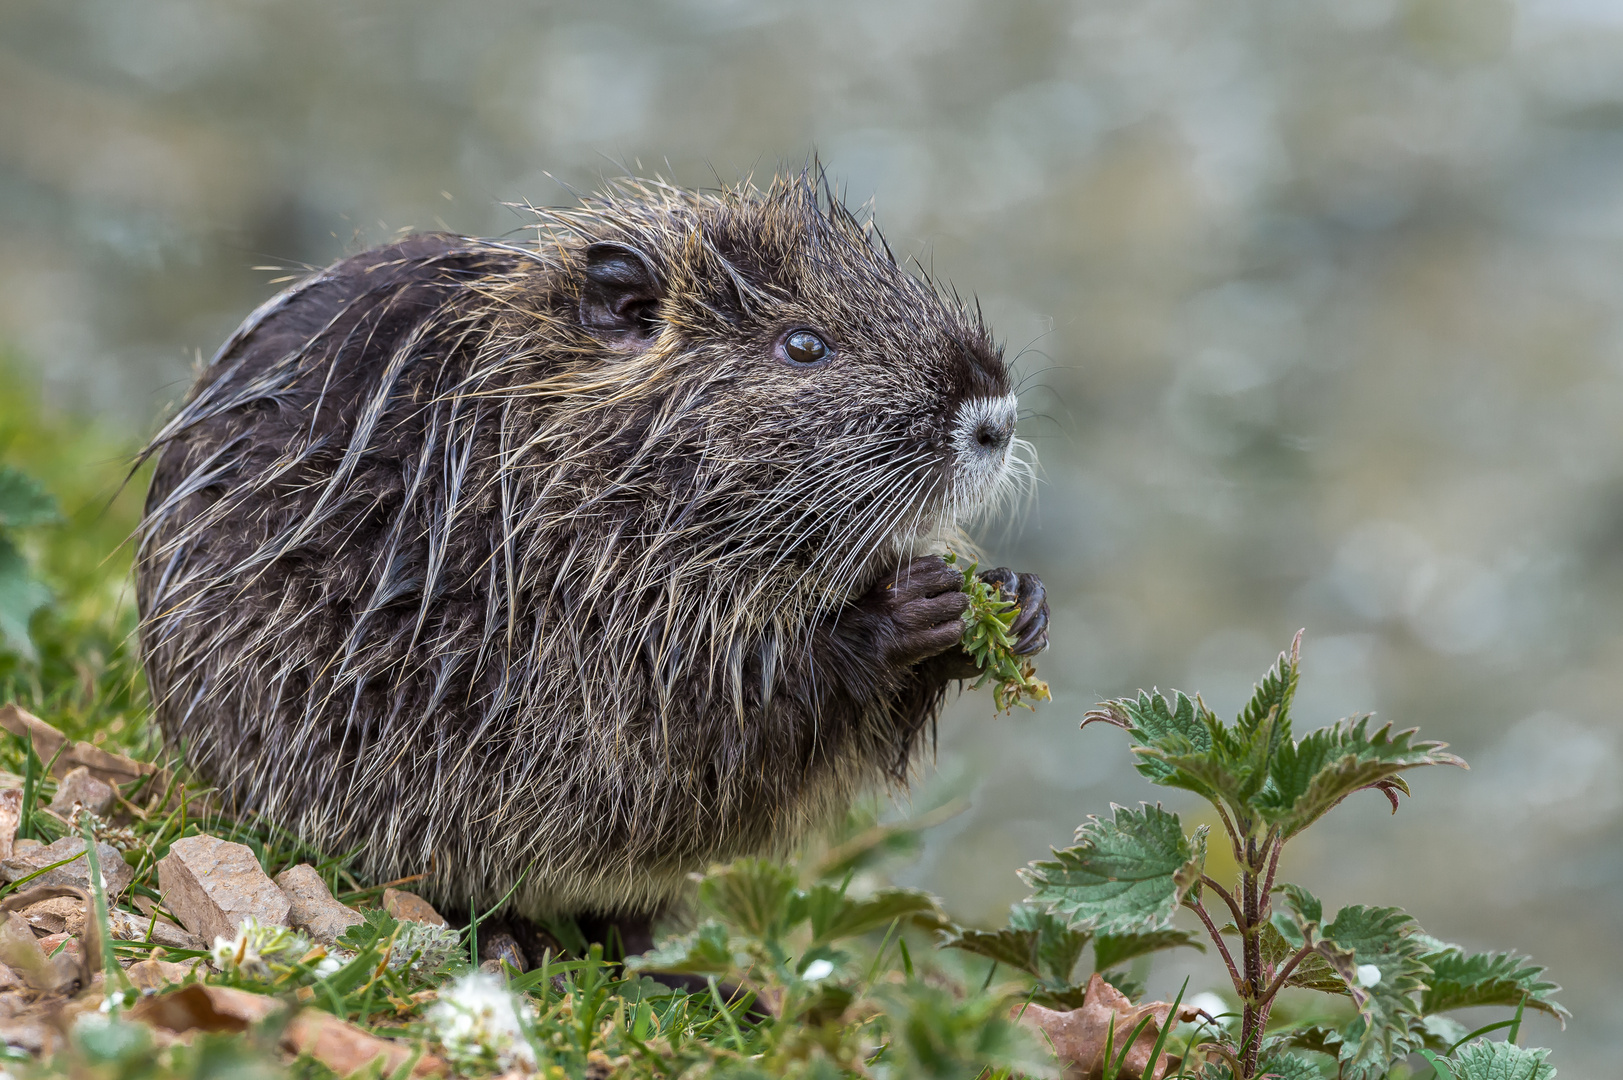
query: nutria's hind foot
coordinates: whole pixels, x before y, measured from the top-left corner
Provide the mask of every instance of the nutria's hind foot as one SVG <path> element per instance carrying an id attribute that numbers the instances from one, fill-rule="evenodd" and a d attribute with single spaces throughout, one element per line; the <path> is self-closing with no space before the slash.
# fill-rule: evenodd
<path id="1" fill-rule="evenodd" d="M 557 934 L 545 925 L 515 914 L 507 914 L 486 919 L 479 926 L 479 954 L 482 962 L 502 961 L 521 972 L 536 968 L 549 956 L 553 960 L 578 958 L 559 938 L 575 936 L 560 928 Z M 653 925 L 662 913 L 646 913 L 606 915 L 594 913 L 575 917 L 574 922 L 586 946 L 601 945 L 605 960 L 618 965 L 628 957 L 643 954 L 653 948 Z M 707 991 L 708 984 L 704 978 L 669 974 L 658 974 L 651 977 L 671 988 L 691 993 Z"/>

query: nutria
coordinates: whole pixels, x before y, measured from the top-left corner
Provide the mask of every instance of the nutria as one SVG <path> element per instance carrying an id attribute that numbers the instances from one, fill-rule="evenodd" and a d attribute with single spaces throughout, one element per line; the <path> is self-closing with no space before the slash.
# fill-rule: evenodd
<path id="1" fill-rule="evenodd" d="M 379 881 L 432 869 L 422 891 L 452 913 L 498 902 L 522 876 L 510 908 L 523 917 L 630 915 L 659 908 L 705 863 L 790 845 L 868 786 L 903 781 L 953 682 L 975 670 L 958 645 L 967 601 L 959 573 L 936 555 L 973 513 L 996 504 L 1019 474 L 1009 373 L 978 312 L 900 266 L 882 240 L 811 175 L 707 194 L 630 181 L 568 209 L 541 211 L 534 239 L 518 242 L 423 234 L 337 262 L 265 302 L 221 348 L 147 452 L 158 456 L 145 512 L 137 572 L 143 658 L 162 735 L 228 798 L 336 854 L 357 849 L 359 869 Z M 1019 652 L 1046 647 L 1047 607 L 1036 576 L 990 573 L 1019 605 Z"/>

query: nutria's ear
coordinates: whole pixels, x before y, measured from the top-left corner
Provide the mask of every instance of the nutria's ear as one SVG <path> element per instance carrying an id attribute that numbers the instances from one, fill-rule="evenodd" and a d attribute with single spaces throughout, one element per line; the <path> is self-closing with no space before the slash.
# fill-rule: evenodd
<path id="1" fill-rule="evenodd" d="M 589 329 L 645 337 L 651 335 L 653 316 L 662 291 L 649 259 L 633 247 L 615 242 L 598 242 L 586 248 L 586 279 L 580 295 L 579 316 L 582 324 Z"/>

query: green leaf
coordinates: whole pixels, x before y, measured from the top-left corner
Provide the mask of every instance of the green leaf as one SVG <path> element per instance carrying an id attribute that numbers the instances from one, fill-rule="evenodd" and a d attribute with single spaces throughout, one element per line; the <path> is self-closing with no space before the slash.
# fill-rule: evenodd
<path id="1" fill-rule="evenodd" d="M 814 941 L 818 944 L 859 935 L 888 926 L 897 919 L 928 917 L 934 922 L 940 922 L 941 913 L 935 897 L 921 891 L 901 888 L 882 890 L 863 900 L 854 900 L 839 894 L 831 886 L 819 885 L 809 895 L 814 897 L 825 890 L 838 896 L 839 904 L 813 903 L 808 906 Z"/>
<path id="2" fill-rule="evenodd" d="M 1369 733 L 1367 716 L 1342 721 L 1308 735 L 1299 743 L 1282 743 L 1269 769 L 1268 784 L 1253 802 L 1260 816 L 1277 826 L 1285 839 L 1297 834 L 1353 792 L 1385 782 L 1395 782 L 1398 773 L 1414 767 L 1444 764 L 1464 766 L 1463 760 L 1444 751 L 1444 743 L 1414 740 L 1415 729 L 1395 733 L 1389 724 Z"/>
<path id="3" fill-rule="evenodd" d="M 1323 1054 L 1333 1058 L 1338 1056 L 1342 1042 L 1342 1036 L 1339 1030 L 1324 1024 L 1305 1024 L 1280 1032 L 1264 1040 L 1262 1054 L 1266 1055 L 1277 1052 L 1283 1048 L 1297 1048 Z"/>
<path id="4" fill-rule="evenodd" d="M 1274 912 L 1270 922 L 1264 923 L 1259 933 L 1264 962 L 1276 970 L 1302 948 L 1301 930 L 1286 912 Z M 1346 982 L 1319 953 L 1307 953 L 1286 978 L 1286 986 L 1338 994 L 1347 994 Z M 1282 923 L 1297 939 L 1294 946 L 1280 928 Z"/>
<path id="5" fill-rule="evenodd" d="M 1421 1012 L 1428 1014 L 1475 1006 L 1500 1006 L 1514 1008 L 1525 1003 L 1527 1008 L 1540 1010 L 1565 1022 L 1571 1013 L 1552 999 L 1561 987 L 1540 978 L 1545 969 L 1532 963 L 1530 958 L 1512 952 L 1467 954 L 1457 946 L 1447 946 L 1423 955 L 1422 960 L 1431 970 L 1421 1001 Z"/>
<path id="6" fill-rule="evenodd" d="M 1187 946 L 1204 952 L 1206 948 L 1195 933 L 1174 929 L 1163 929 L 1129 934 L 1099 934 L 1094 940 L 1094 967 L 1101 971 L 1117 967 L 1139 957 L 1158 951 Z"/>
<path id="7" fill-rule="evenodd" d="M 708 921 L 696 930 L 684 936 L 666 941 L 652 951 L 626 959 L 626 966 L 633 971 L 657 971 L 701 975 L 725 975 L 734 970 L 748 967 L 750 962 L 747 954 L 735 953 L 726 927 L 716 921 Z"/>
<path id="8" fill-rule="evenodd" d="M 0 527 L 20 528 L 52 523 L 60 519 L 56 501 L 37 480 L 11 466 L 0 465 Z"/>
<path id="9" fill-rule="evenodd" d="M 1012 905 L 1008 927 L 997 931 L 985 931 L 956 928 L 944 934 L 940 945 L 974 953 L 1028 973 L 1050 987 L 1070 987 L 1072 974 L 1082 953 L 1092 936 L 1090 932 L 1073 928 L 1062 919 L 1043 908 L 1022 904 Z"/>
<path id="10" fill-rule="evenodd" d="M 1324 1080 L 1324 1075 L 1319 1068 L 1303 1057 L 1286 1052 L 1276 1052 L 1263 1055 L 1258 1062 L 1258 1078 L 1272 1077 L 1276 1080 Z"/>
<path id="11" fill-rule="evenodd" d="M 1249 738 L 1261 731 L 1266 723 L 1270 726 L 1270 752 L 1290 737 L 1289 710 L 1299 679 L 1301 633 L 1299 631 L 1289 650 L 1280 654 L 1274 665 L 1255 686 L 1252 698 L 1242 710 L 1238 720 L 1238 729 Z"/>
<path id="12" fill-rule="evenodd" d="M 49 603 L 52 594 L 43 584 L 33 578 L 23 554 L 8 537 L 0 534 L 0 644 L 31 661 L 38 657 L 29 631 L 29 624 L 34 613 Z"/>
<path id="13" fill-rule="evenodd" d="M 1177 815 L 1144 803 L 1139 810 L 1116 806 L 1113 822 L 1092 817 L 1077 830 L 1077 846 L 1054 852 L 1054 860 L 1034 863 L 1019 873 L 1034 894 L 1027 901 L 1044 904 L 1069 918 L 1075 926 L 1115 934 L 1167 928 L 1183 898 L 1198 881 L 1204 854 L 1204 826 L 1197 830 L 1194 843 L 1184 835 Z"/>
<path id="14" fill-rule="evenodd" d="M 1511 1043 L 1477 1040 L 1460 1049 L 1448 1063 L 1452 1065 L 1456 1080 L 1551 1080 L 1556 1074 L 1556 1069 L 1545 1061 L 1551 1051 L 1544 1048 L 1524 1048 Z"/>
<path id="15" fill-rule="evenodd" d="M 1236 810 L 1250 819 L 1250 803 L 1267 781 L 1272 762 L 1281 746 L 1291 745 L 1291 725 L 1289 712 L 1299 678 L 1301 632 L 1297 633 L 1289 650 L 1280 654 L 1275 664 L 1256 686 L 1252 697 L 1238 717 L 1236 731 L 1242 741 L 1245 768 L 1243 777 L 1234 789 Z"/>
<path id="16" fill-rule="evenodd" d="M 1288 907 L 1305 926 L 1317 926 L 1323 922 L 1322 902 L 1307 890 L 1295 884 L 1286 883 L 1279 886 L 1276 890 L 1284 895 Z"/>
<path id="17" fill-rule="evenodd" d="M 955 1080 L 973 1080 L 987 1074 L 1053 1076 L 1053 1055 L 1039 1040 L 1008 1017 L 1008 1002 L 997 994 L 972 995 L 962 998 L 943 988 L 916 980 L 876 988 L 875 997 L 885 1010 L 890 1042 L 886 1054 L 886 1073 L 897 1076 Z"/>
<path id="18" fill-rule="evenodd" d="M 748 936 L 771 938 L 779 936 L 786 927 L 797 882 L 793 870 L 762 859 L 742 859 L 726 867 L 707 874 L 699 885 L 699 903 Z"/>
<path id="19" fill-rule="evenodd" d="M 1137 699 L 1121 699 L 1103 703 L 1085 717 L 1082 726 L 1095 721 L 1105 721 L 1127 729 L 1137 744 L 1135 751 L 1139 756 L 1136 766 L 1141 773 L 1157 784 L 1187 789 L 1211 801 L 1218 797 L 1212 787 L 1199 778 L 1182 772 L 1166 761 L 1164 757 L 1199 757 L 1209 754 L 1213 747 L 1211 729 L 1197 715 L 1195 703 L 1181 692 L 1175 691 L 1173 699 L 1141 691 Z"/>
<path id="20" fill-rule="evenodd" d="M 1415 1033 L 1420 1037 L 1425 1049 L 1444 1054 L 1468 1036 L 1471 1030 L 1452 1018 L 1439 1015 L 1423 1016 L 1415 1028 Z"/>
<path id="21" fill-rule="evenodd" d="M 1345 1030 L 1341 1059 L 1350 1078 L 1384 1075 L 1393 1061 L 1418 1049 L 1422 1038 L 1410 1029 L 1419 1016 L 1416 1000 L 1428 970 L 1422 958 L 1426 942 L 1413 936 L 1418 928 L 1412 918 L 1398 908 L 1352 905 L 1342 908 L 1333 922 L 1325 926 L 1318 952 L 1342 977 L 1361 1014 Z M 1362 977 L 1372 967 L 1379 976 L 1372 980 Z"/>

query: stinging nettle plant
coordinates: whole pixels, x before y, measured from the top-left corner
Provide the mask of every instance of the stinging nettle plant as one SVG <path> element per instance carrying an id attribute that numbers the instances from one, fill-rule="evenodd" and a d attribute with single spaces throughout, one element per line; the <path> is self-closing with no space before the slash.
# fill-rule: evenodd
<path id="1" fill-rule="evenodd" d="M 1413 919 L 1399 908 L 1348 905 L 1328 920 L 1318 897 L 1276 878 L 1284 847 L 1351 794 L 1370 789 L 1388 797 L 1395 813 L 1410 768 L 1466 764 L 1439 744 L 1357 715 L 1294 739 L 1290 710 L 1299 675 L 1300 633 L 1259 684 L 1232 727 L 1221 720 L 1197 697 L 1148 693 L 1099 705 L 1081 724 L 1110 724 L 1130 734 L 1139 771 L 1154 783 L 1191 791 L 1214 805 L 1233 854 L 1239 879 L 1227 887 L 1206 873 L 1207 826 L 1186 833 L 1177 815 L 1158 806 L 1116 807 L 1110 821 L 1091 816 L 1077 831 L 1076 844 L 1019 872 L 1033 893 L 1004 930 L 960 932 L 942 942 L 1022 968 L 1037 979 L 1031 1000 L 1064 1008 L 1080 1004 L 1081 988 L 1067 981 L 1086 941 L 1093 939 L 1096 969 L 1118 983 L 1124 974 L 1103 971 L 1121 960 L 1121 943 L 1132 942 L 1128 956 L 1196 942 L 1171 924 L 1180 906 L 1193 912 L 1222 958 L 1242 1007 L 1238 1032 L 1223 1030 L 1193 1050 L 1208 1062 L 1198 1076 L 1215 1080 L 1311 1080 L 1324 1076 L 1313 1055 L 1326 1055 L 1336 1077 L 1373 1080 L 1409 1054 L 1420 1052 L 1459 1079 L 1502 1075 L 1541 1080 L 1554 1074 L 1541 1051 L 1513 1046 L 1523 1008 L 1567 1018 L 1541 968 L 1515 953 L 1471 953 L 1423 934 Z M 1323 991 L 1349 998 L 1357 1014 L 1340 1027 L 1305 1021 L 1269 1029 L 1270 1013 L 1286 987 Z M 1472 1033 L 1445 1014 L 1454 1009 L 1486 1005 L 1516 1008 L 1516 1018 Z M 1478 1036 L 1510 1026 L 1513 1043 L 1489 1043 Z"/>

